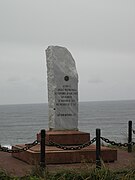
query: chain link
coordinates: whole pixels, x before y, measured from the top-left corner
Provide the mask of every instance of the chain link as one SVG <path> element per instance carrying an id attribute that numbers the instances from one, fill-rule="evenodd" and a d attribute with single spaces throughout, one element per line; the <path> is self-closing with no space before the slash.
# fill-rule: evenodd
<path id="1" fill-rule="evenodd" d="M 81 149 L 91 145 L 92 144 L 96 141 L 96 137 L 92 139 L 92 140 L 85 143 L 81 145 L 77 146 L 72 146 L 68 147 L 54 142 L 53 141 L 49 141 L 49 145 L 52 145 L 58 148 L 60 148 L 64 150 L 81 150 Z M 10 149 L 6 147 L 2 147 L 0 144 L 0 151 L 6 152 L 9 153 L 17 153 L 26 151 L 32 147 L 38 144 L 38 142 L 36 139 L 34 142 L 30 144 L 26 144 L 26 146 L 20 149 Z"/>
<path id="2" fill-rule="evenodd" d="M 25 144 L 25 147 L 24 147 L 20 149 L 10 149 L 6 147 L 2 147 L 0 144 L 0 151 L 6 152 L 9 153 L 17 153 L 26 151 L 38 144 L 38 142 L 36 139 L 34 142 L 29 144 Z"/>
<path id="3" fill-rule="evenodd" d="M 89 146 L 95 142 L 96 141 L 96 137 L 92 139 L 92 140 L 85 143 L 81 145 L 75 146 L 70 146 L 70 147 L 59 144 L 52 141 L 49 141 L 49 144 L 58 148 L 65 150 L 81 150 L 81 149 Z"/>
<path id="4" fill-rule="evenodd" d="M 96 142 L 96 137 L 93 138 L 93 139 L 81 145 L 75 146 L 67 146 L 56 143 L 52 141 L 49 141 L 49 145 L 51 145 L 64 150 L 80 150 L 84 148 L 89 146 L 95 142 Z M 34 142 L 29 144 L 25 144 L 25 147 L 24 147 L 20 149 L 10 149 L 6 147 L 2 147 L 0 144 L 0 151 L 6 152 L 9 153 L 17 153 L 26 151 L 38 144 L 38 142 L 36 139 Z M 135 142 L 127 143 L 116 143 L 115 141 L 111 141 L 108 139 L 104 137 L 100 137 L 100 139 L 107 143 L 112 145 L 115 146 L 122 147 L 120 146 L 127 147 L 128 147 L 129 144 L 133 145 L 131 146 L 135 145 Z"/>
<path id="5" fill-rule="evenodd" d="M 135 142 L 127 143 L 117 143 L 113 141 L 110 141 L 109 139 L 102 137 L 100 138 L 105 142 L 114 146 L 123 147 L 121 146 L 126 147 L 128 147 L 129 144 L 133 145 L 131 146 L 135 145 Z"/>

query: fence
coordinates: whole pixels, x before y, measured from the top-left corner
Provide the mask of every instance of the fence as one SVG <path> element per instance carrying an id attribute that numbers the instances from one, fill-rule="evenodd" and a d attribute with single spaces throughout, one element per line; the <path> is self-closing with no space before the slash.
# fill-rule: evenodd
<path id="1" fill-rule="evenodd" d="M 89 146 L 95 142 L 96 142 L 96 168 L 101 168 L 101 158 L 102 160 L 101 153 L 101 140 L 105 142 L 106 143 L 111 144 L 113 146 L 123 147 L 127 147 L 128 148 L 128 152 L 131 153 L 132 151 L 132 146 L 134 146 L 135 144 L 135 142 L 132 142 L 132 134 L 135 134 L 135 130 L 133 130 L 132 125 L 132 121 L 129 121 L 128 124 L 128 143 L 118 143 L 114 141 L 110 141 L 110 140 L 106 138 L 101 136 L 101 131 L 100 129 L 96 129 L 96 137 L 95 137 L 91 140 L 90 141 L 85 143 L 81 145 L 69 147 L 64 145 L 62 145 L 52 141 L 49 141 L 49 145 L 56 146 L 54 147 L 60 148 L 64 150 L 81 150 L 81 149 L 86 147 Z M 43 170 L 46 166 L 45 159 L 45 148 L 46 144 L 45 140 L 46 132 L 43 128 L 43 130 L 41 130 L 41 134 L 40 151 L 40 166 Z M 25 151 L 26 151 L 32 147 L 38 144 L 39 143 L 36 139 L 34 142 L 30 144 L 26 144 L 26 146 L 21 149 L 10 149 L 6 147 L 2 147 L 0 144 L 0 151 L 11 153 L 19 153 Z"/>

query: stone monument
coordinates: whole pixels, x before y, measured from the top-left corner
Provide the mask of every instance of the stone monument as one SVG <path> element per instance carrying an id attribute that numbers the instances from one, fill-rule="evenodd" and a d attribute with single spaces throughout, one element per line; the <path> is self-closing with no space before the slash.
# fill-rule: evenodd
<path id="1" fill-rule="evenodd" d="M 90 134 L 88 133 L 80 132 L 78 129 L 78 76 L 76 68 L 75 62 L 71 54 L 66 48 L 58 46 L 49 46 L 46 51 L 47 72 L 48 86 L 48 95 L 49 117 L 49 131 L 47 131 L 46 136 L 46 141 L 49 142 L 49 140 L 62 144 L 72 145 L 75 144 L 82 144 L 90 139 Z"/>
<path id="2" fill-rule="evenodd" d="M 48 95 L 49 115 L 49 129 L 52 130 L 78 130 L 78 76 L 76 68 L 75 62 L 71 54 L 66 48 L 58 46 L 49 46 L 46 51 L 47 70 L 48 84 Z"/>
<path id="3" fill-rule="evenodd" d="M 48 82 L 48 94 L 49 116 L 49 130 L 46 131 L 45 142 L 46 146 L 45 151 L 45 160 L 46 164 L 55 164 L 76 163 L 81 162 L 86 160 L 91 162 L 95 161 L 96 149 L 94 145 L 90 146 L 81 149 L 77 147 L 80 145 L 89 144 L 90 138 L 90 133 L 82 132 L 78 130 L 78 76 L 74 60 L 70 52 L 66 48 L 57 46 L 49 46 L 46 51 L 47 66 Z M 22 160 L 30 164 L 35 164 L 40 163 L 40 159 L 41 147 L 38 143 L 37 145 L 24 152 L 19 153 L 12 153 L 12 156 Z M 102 147 L 101 152 L 102 150 L 102 160 L 107 161 L 107 162 L 117 160 L 117 150 L 108 148 Z M 73 146 L 72 149 L 71 150 L 65 149 L 65 150 L 57 148 L 55 144 L 60 144 L 63 146 L 69 147 Z M 19 145 L 13 146 L 13 149 L 18 149 L 23 148 L 27 145 Z M 41 141 L 41 133 L 37 133 L 37 139 L 39 143 Z M 49 146 L 51 141 L 54 145 Z M 73 151 L 74 146 L 75 148 Z"/>

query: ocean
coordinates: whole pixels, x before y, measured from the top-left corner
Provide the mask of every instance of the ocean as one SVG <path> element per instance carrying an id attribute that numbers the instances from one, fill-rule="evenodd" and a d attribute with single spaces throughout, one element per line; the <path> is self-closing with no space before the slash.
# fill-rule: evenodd
<path id="1" fill-rule="evenodd" d="M 96 128 L 101 128 L 101 136 L 108 138 L 117 142 L 127 142 L 127 125 L 129 120 L 133 120 L 133 129 L 135 129 L 134 123 L 135 121 L 135 100 L 127 100 L 123 101 L 104 101 L 82 102 L 79 103 L 79 130 L 85 132 L 90 132 L 91 138 L 95 137 Z M 36 134 L 40 132 L 41 129 L 48 129 L 48 104 L 21 104 L 19 105 L 0 105 L 0 144 L 6 146 L 25 143 L 30 143 L 36 140 Z M 133 141 L 135 136 L 133 133 Z"/>

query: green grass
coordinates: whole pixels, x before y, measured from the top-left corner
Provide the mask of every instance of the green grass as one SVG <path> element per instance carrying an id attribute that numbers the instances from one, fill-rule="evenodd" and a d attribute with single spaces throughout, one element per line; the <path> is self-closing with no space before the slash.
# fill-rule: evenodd
<path id="1" fill-rule="evenodd" d="M 0 173 L 0 180 L 135 180 L 135 169 L 124 170 L 118 171 L 112 171 L 106 168 L 97 169 L 95 168 L 88 168 L 86 167 L 85 169 L 77 170 L 76 169 L 64 170 L 54 171 L 56 172 L 43 171 L 39 168 L 36 168 L 36 169 L 32 171 L 32 173 L 26 176 L 22 177 L 14 177 L 1 170 Z"/>

